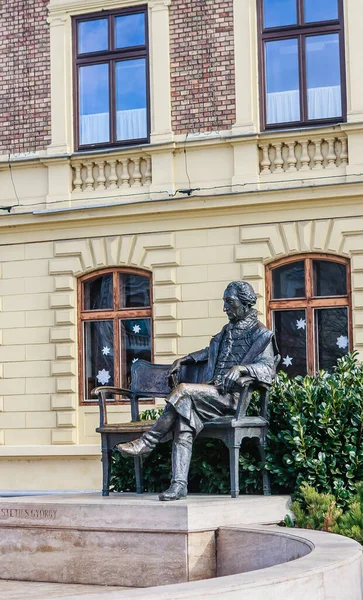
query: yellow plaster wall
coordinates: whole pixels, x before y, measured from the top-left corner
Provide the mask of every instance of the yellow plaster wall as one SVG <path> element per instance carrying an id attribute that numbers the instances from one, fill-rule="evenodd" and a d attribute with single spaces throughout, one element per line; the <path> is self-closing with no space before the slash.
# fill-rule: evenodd
<path id="1" fill-rule="evenodd" d="M 45 167 L 37 162 L 27 165 L 23 163 L 16 165 L 12 164 L 10 171 L 9 164 L 0 161 L 0 206 L 15 206 L 19 204 L 23 205 L 21 210 L 26 210 L 31 206 L 35 207 L 43 205 L 46 201 L 48 190 L 48 173 Z"/>
<path id="2" fill-rule="evenodd" d="M 1 471 L 0 490 L 80 490 L 99 490 L 102 476 L 102 469 L 100 457 L 84 457 L 44 458 L 40 457 L 32 458 L 1 458 L 0 463 Z"/>

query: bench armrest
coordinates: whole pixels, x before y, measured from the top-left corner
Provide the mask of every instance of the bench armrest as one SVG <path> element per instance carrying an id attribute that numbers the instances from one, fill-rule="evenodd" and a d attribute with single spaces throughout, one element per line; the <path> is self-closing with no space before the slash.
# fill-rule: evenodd
<path id="1" fill-rule="evenodd" d="M 137 398 L 129 389 L 113 387 L 114 386 L 100 386 L 95 388 L 91 392 L 91 396 L 98 397 L 99 406 L 100 412 L 100 427 L 107 425 L 107 415 L 106 394 L 109 393 L 116 395 L 120 395 L 127 396 L 131 402 L 132 420 L 137 422 L 138 418 L 138 405 Z"/>
<path id="2" fill-rule="evenodd" d="M 252 397 L 253 392 L 256 390 L 260 393 L 260 414 L 263 418 L 267 418 L 267 412 L 268 394 L 270 387 L 268 384 L 258 383 L 253 377 L 245 376 L 236 381 L 241 387 L 241 391 L 234 419 L 239 420 L 245 416 Z"/>
<path id="3" fill-rule="evenodd" d="M 95 388 L 91 391 L 91 396 L 97 396 L 104 391 L 107 392 L 113 393 L 117 395 L 119 394 L 126 395 L 128 396 L 132 394 L 131 389 L 119 388 L 112 386 L 100 386 Z"/>

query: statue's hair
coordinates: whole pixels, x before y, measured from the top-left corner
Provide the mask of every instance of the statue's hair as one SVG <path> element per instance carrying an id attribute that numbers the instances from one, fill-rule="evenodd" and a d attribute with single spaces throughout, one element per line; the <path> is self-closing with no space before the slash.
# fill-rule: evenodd
<path id="1" fill-rule="evenodd" d="M 255 293 L 252 287 L 248 282 L 242 281 L 234 281 L 229 283 L 226 290 L 232 289 L 236 291 L 237 296 L 241 302 L 246 303 L 251 306 L 256 304 L 257 298 Z"/>

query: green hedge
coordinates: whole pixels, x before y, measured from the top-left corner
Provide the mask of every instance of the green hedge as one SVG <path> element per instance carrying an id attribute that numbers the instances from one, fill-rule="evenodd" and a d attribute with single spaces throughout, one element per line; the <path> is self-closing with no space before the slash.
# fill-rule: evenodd
<path id="1" fill-rule="evenodd" d="M 346 536 L 354 539 L 362 544 L 363 542 L 363 482 L 356 485 L 355 490 L 345 508 L 343 509 L 337 506 L 337 501 L 333 494 L 316 492 L 318 491 L 304 483 L 301 487 L 299 500 L 293 503 L 291 509 L 295 517 L 294 521 L 288 516 L 285 517 L 284 524 L 289 527 L 297 526 L 297 527 L 331 532 Z"/>
<path id="2" fill-rule="evenodd" d="M 363 479 L 362 415 L 363 411 L 363 368 L 353 353 L 339 360 L 337 366 L 332 374 L 321 372 L 316 376 L 298 377 L 290 380 L 282 371 L 278 375 L 271 391 L 269 412 L 270 428 L 267 452 L 267 467 L 271 475 L 273 493 L 290 493 L 299 498 L 301 484 L 305 482 L 320 492 L 333 494 L 339 507 L 346 505 L 355 490 L 355 484 Z M 194 445 L 189 484 L 190 492 L 227 494 L 229 490 L 229 464 L 227 448 L 221 442 L 197 438 Z M 152 493 L 167 488 L 170 478 L 170 444 L 162 444 L 145 460 L 145 490 Z M 242 448 L 240 460 L 240 492 L 245 493 L 260 493 L 262 485 L 260 472 L 261 466 L 253 445 L 247 439 Z M 124 459 L 115 451 L 113 458 L 111 485 L 115 491 L 126 491 L 135 489 L 132 459 Z M 250 412 L 256 414 L 256 400 L 250 408 Z M 156 415 L 146 413 L 146 419 Z"/>

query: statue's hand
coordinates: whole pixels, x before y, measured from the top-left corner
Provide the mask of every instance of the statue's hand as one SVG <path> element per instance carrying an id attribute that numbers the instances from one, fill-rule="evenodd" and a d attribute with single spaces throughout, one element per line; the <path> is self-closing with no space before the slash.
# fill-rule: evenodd
<path id="1" fill-rule="evenodd" d="M 178 383 L 180 370 L 183 363 L 183 359 L 178 359 L 173 362 L 169 374 L 169 384 L 171 387 L 175 387 Z"/>
<path id="2" fill-rule="evenodd" d="M 176 359 L 173 363 L 170 370 L 170 374 L 178 373 L 180 370 L 183 363 L 183 359 L 181 357 L 180 359 Z"/>
<path id="3" fill-rule="evenodd" d="M 225 391 L 231 391 L 236 381 L 242 376 L 247 374 L 248 372 L 247 368 L 243 366 L 233 366 L 226 374 L 224 378 L 224 387 Z"/>

